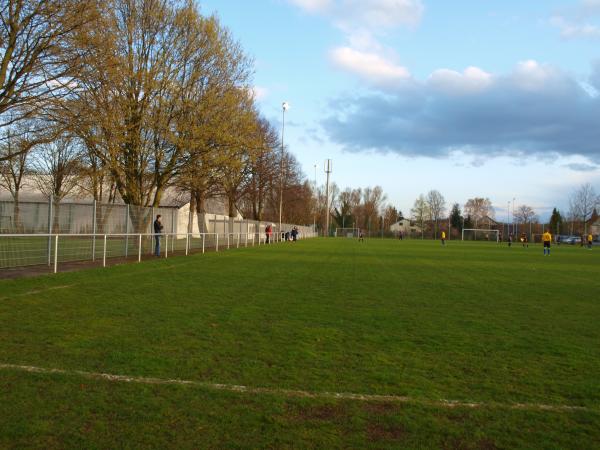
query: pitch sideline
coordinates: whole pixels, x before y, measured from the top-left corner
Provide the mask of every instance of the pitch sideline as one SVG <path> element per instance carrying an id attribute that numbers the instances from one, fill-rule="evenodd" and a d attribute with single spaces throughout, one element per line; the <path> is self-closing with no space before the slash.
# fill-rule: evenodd
<path id="1" fill-rule="evenodd" d="M 213 383 L 187 380 L 131 376 L 73 370 L 0 363 L 0 370 L 7 371 L 16 371 L 42 374 L 76 376 L 92 379 L 116 382 L 155 385 L 174 385 L 189 386 L 218 391 L 265 395 L 277 395 L 287 397 L 346 400 L 369 402 L 386 402 L 390 403 L 415 404 L 452 409 L 457 408 L 475 409 L 480 408 L 495 408 L 517 410 L 562 412 L 591 412 L 596 410 L 582 406 L 556 405 L 533 403 L 522 403 L 470 402 L 442 399 L 438 400 L 420 399 L 407 396 L 326 392 L 313 392 L 301 390 L 253 387 L 241 385 Z"/>

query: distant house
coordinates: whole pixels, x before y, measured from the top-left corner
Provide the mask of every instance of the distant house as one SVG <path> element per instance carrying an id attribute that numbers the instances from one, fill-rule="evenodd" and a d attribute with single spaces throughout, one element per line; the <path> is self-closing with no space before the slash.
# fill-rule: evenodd
<path id="1" fill-rule="evenodd" d="M 390 226 L 390 232 L 397 233 L 401 232 L 406 235 L 417 234 L 421 234 L 421 227 L 417 226 L 414 222 L 408 219 L 402 219 L 395 223 Z"/>

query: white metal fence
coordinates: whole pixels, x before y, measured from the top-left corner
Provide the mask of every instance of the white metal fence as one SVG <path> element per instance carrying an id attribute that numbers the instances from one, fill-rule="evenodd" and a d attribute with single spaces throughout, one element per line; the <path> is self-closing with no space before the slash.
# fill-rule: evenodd
<path id="1" fill-rule="evenodd" d="M 267 245 L 267 237 L 266 233 L 240 233 L 164 233 L 159 235 L 151 233 L 121 234 L 0 234 L 0 269 L 46 265 L 57 273 L 61 264 L 76 263 L 95 263 L 104 267 L 112 260 L 125 260 L 142 261 L 143 257 L 156 256 L 156 242 L 159 238 L 160 257 L 167 258 L 175 254 L 184 255 L 208 251 L 220 251 L 235 248 Z M 287 240 L 283 233 L 273 233 L 269 238 L 270 243 L 277 243 Z M 313 230 L 298 234 L 298 239 L 317 237 Z"/>

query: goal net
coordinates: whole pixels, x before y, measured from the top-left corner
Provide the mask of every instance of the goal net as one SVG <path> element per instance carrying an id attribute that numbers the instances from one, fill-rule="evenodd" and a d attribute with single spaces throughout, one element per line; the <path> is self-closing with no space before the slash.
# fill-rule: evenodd
<path id="1" fill-rule="evenodd" d="M 462 234 L 462 241 L 482 241 L 499 242 L 499 230 L 483 229 L 463 229 Z"/>
<path id="2" fill-rule="evenodd" d="M 336 228 L 335 236 L 338 237 L 354 238 L 358 238 L 359 236 L 359 229 L 357 228 Z"/>

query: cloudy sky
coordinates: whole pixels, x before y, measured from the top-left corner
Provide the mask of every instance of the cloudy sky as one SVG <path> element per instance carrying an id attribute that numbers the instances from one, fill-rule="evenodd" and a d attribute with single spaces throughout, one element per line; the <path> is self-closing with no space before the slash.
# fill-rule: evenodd
<path id="1" fill-rule="evenodd" d="M 323 160 L 333 158 L 334 172 L 331 178 L 342 187 L 383 186 L 389 202 L 407 214 L 417 196 L 434 188 L 441 192 L 449 203 L 463 203 L 472 196 L 490 197 L 500 218 L 506 217 L 508 202 L 515 198 L 517 204 L 529 204 L 544 220 L 553 206 L 566 209 L 569 194 L 582 183 L 591 182 L 600 192 L 600 0 L 204 0 L 200 3 L 204 13 L 216 13 L 256 61 L 256 91 L 263 114 L 280 127 L 282 100 L 292 104 L 286 115 L 286 144 L 302 163 L 306 175 L 313 181 L 317 164 L 317 183 L 324 183 Z"/>

